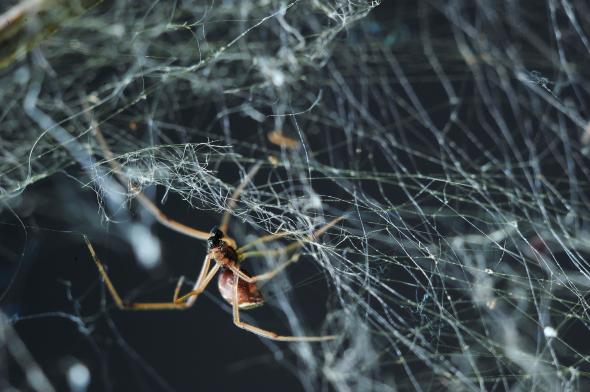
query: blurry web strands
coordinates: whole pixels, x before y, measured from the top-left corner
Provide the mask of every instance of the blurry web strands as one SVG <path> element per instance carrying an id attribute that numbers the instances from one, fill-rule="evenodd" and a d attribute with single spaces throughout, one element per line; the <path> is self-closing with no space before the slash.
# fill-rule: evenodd
<path id="1" fill-rule="evenodd" d="M 6 349 L 24 373 L 28 385 L 34 390 L 40 392 L 54 392 L 55 390 L 47 377 L 32 356 L 23 342 L 11 326 L 3 313 L 0 313 L 0 349 Z"/>

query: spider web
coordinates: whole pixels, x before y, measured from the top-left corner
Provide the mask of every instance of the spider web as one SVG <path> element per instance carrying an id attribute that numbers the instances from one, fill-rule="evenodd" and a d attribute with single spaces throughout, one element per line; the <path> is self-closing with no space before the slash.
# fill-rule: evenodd
<path id="1" fill-rule="evenodd" d="M 159 239 L 149 230 L 154 220 L 145 214 L 135 220 L 126 211 L 136 194 L 115 183 L 110 161 L 115 160 L 137 190 L 161 190 L 156 201 L 165 206 L 169 194 L 198 211 L 225 212 L 236 185 L 256 163 L 262 168 L 247 185 L 233 214 L 238 238 L 244 243 L 261 233 L 291 230 L 290 239 L 306 241 L 303 251 L 328 289 L 327 309 L 315 331 L 342 334 L 335 342 L 270 347 L 271 352 L 290 352 L 288 365 L 304 390 L 548 390 L 583 390 L 588 387 L 588 331 L 589 177 L 590 129 L 588 119 L 589 79 L 585 66 L 590 54 L 588 6 L 584 1 L 550 0 L 536 3 L 439 1 L 395 4 L 342 0 L 207 2 L 104 2 L 81 17 L 64 22 L 62 29 L 0 74 L 0 197 L 7 209 L 22 216 L 21 203 L 34 182 L 66 172 L 70 181 L 98 197 L 84 208 L 102 220 L 91 228 L 96 233 L 106 225 L 130 243 L 140 264 L 149 269 L 161 264 Z M 302 307 L 284 289 L 302 283 L 286 272 L 270 285 L 274 304 L 294 335 L 312 334 Z M 308 242 L 307 236 L 324 223 L 338 216 L 346 217 L 324 237 Z M 27 321 L 16 316 L 3 320 L 2 346 L 9 356 L 21 357 L 5 345 L 13 324 Z M 104 155 L 91 131 L 98 126 L 114 153 L 114 159 Z M 50 384 L 53 380 L 27 378 L 30 386 Z M 68 314 L 75 322 L 92 323 L 76 314 Z"/>

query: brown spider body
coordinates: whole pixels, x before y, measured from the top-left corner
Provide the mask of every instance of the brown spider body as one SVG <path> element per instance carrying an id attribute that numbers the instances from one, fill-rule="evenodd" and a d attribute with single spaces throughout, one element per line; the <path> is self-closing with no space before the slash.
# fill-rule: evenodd
<path id="1" fill-rule="evenodd" d="M 240 309 L 246 310 L 255 308 L 264 305 L 264 299 L 262 294 L 255 283 L 248 282 L 236 276 L 232 269 L 240 269 L 241 272 L 249 276 L 246 271 L 240 268 L 237 253 L 234 248 L 221 239 L 224 233 L 219 230 L 214 228 L 212 235 L 209 239 L 209 253 L 211 258 L 221 265 L 223 269 L 219 274 L 218 279 L 218 289 L 223 299 L 231 305 L 233 305 L 233 299 L 236 280 L 238 281 L 238 305 Z"/>
<path id="2" fill-rule="evenodd" d="M 264 299 L 261 292 L 260 292 L 255 283 L 250 283 L 238 277 L 238 306 L 242 309 L 247 310 L 262 306 L 264 303 Z M 221 295 L 230 305 L 233 305 L 233 296 L 236 277 L 233 271 L 227 269 L 219 273 L 218 282 L 218 288 Z"/>

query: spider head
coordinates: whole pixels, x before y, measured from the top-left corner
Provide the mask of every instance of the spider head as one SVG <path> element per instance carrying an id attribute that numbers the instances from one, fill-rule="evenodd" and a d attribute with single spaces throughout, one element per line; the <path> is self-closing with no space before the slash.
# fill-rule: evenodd
<path id="1" fill-rule="evenodd" d="M 210 234 L 212 235 L 208 238 L 208 243 L 209 249 L 215 248 L 220 246 L 222 242 L 222 240 L 221 240 L 224 236 L 224 234 L 219 228 L 215 227 L 211 230 Z"/>

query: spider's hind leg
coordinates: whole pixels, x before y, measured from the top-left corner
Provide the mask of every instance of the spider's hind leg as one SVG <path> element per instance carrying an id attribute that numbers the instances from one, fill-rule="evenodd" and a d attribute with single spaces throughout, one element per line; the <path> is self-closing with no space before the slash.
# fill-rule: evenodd
<path id="1" fill-rule="evenodd" d="M 331 340 L 336 338 L 337 336 L 333 335 L 319 336 L 282 336 L 272 331 L 266 330 L 244 322 L 240 320 L 240 311 L 238 297 L 238 284 L 234 284 L 232 311 L 234 324 L 240 328 L 269 339 L 280 341 L 303 342 L 313 342 Z M 234 278 L 237 281 L 239 275 L 235 273 Z"/>

